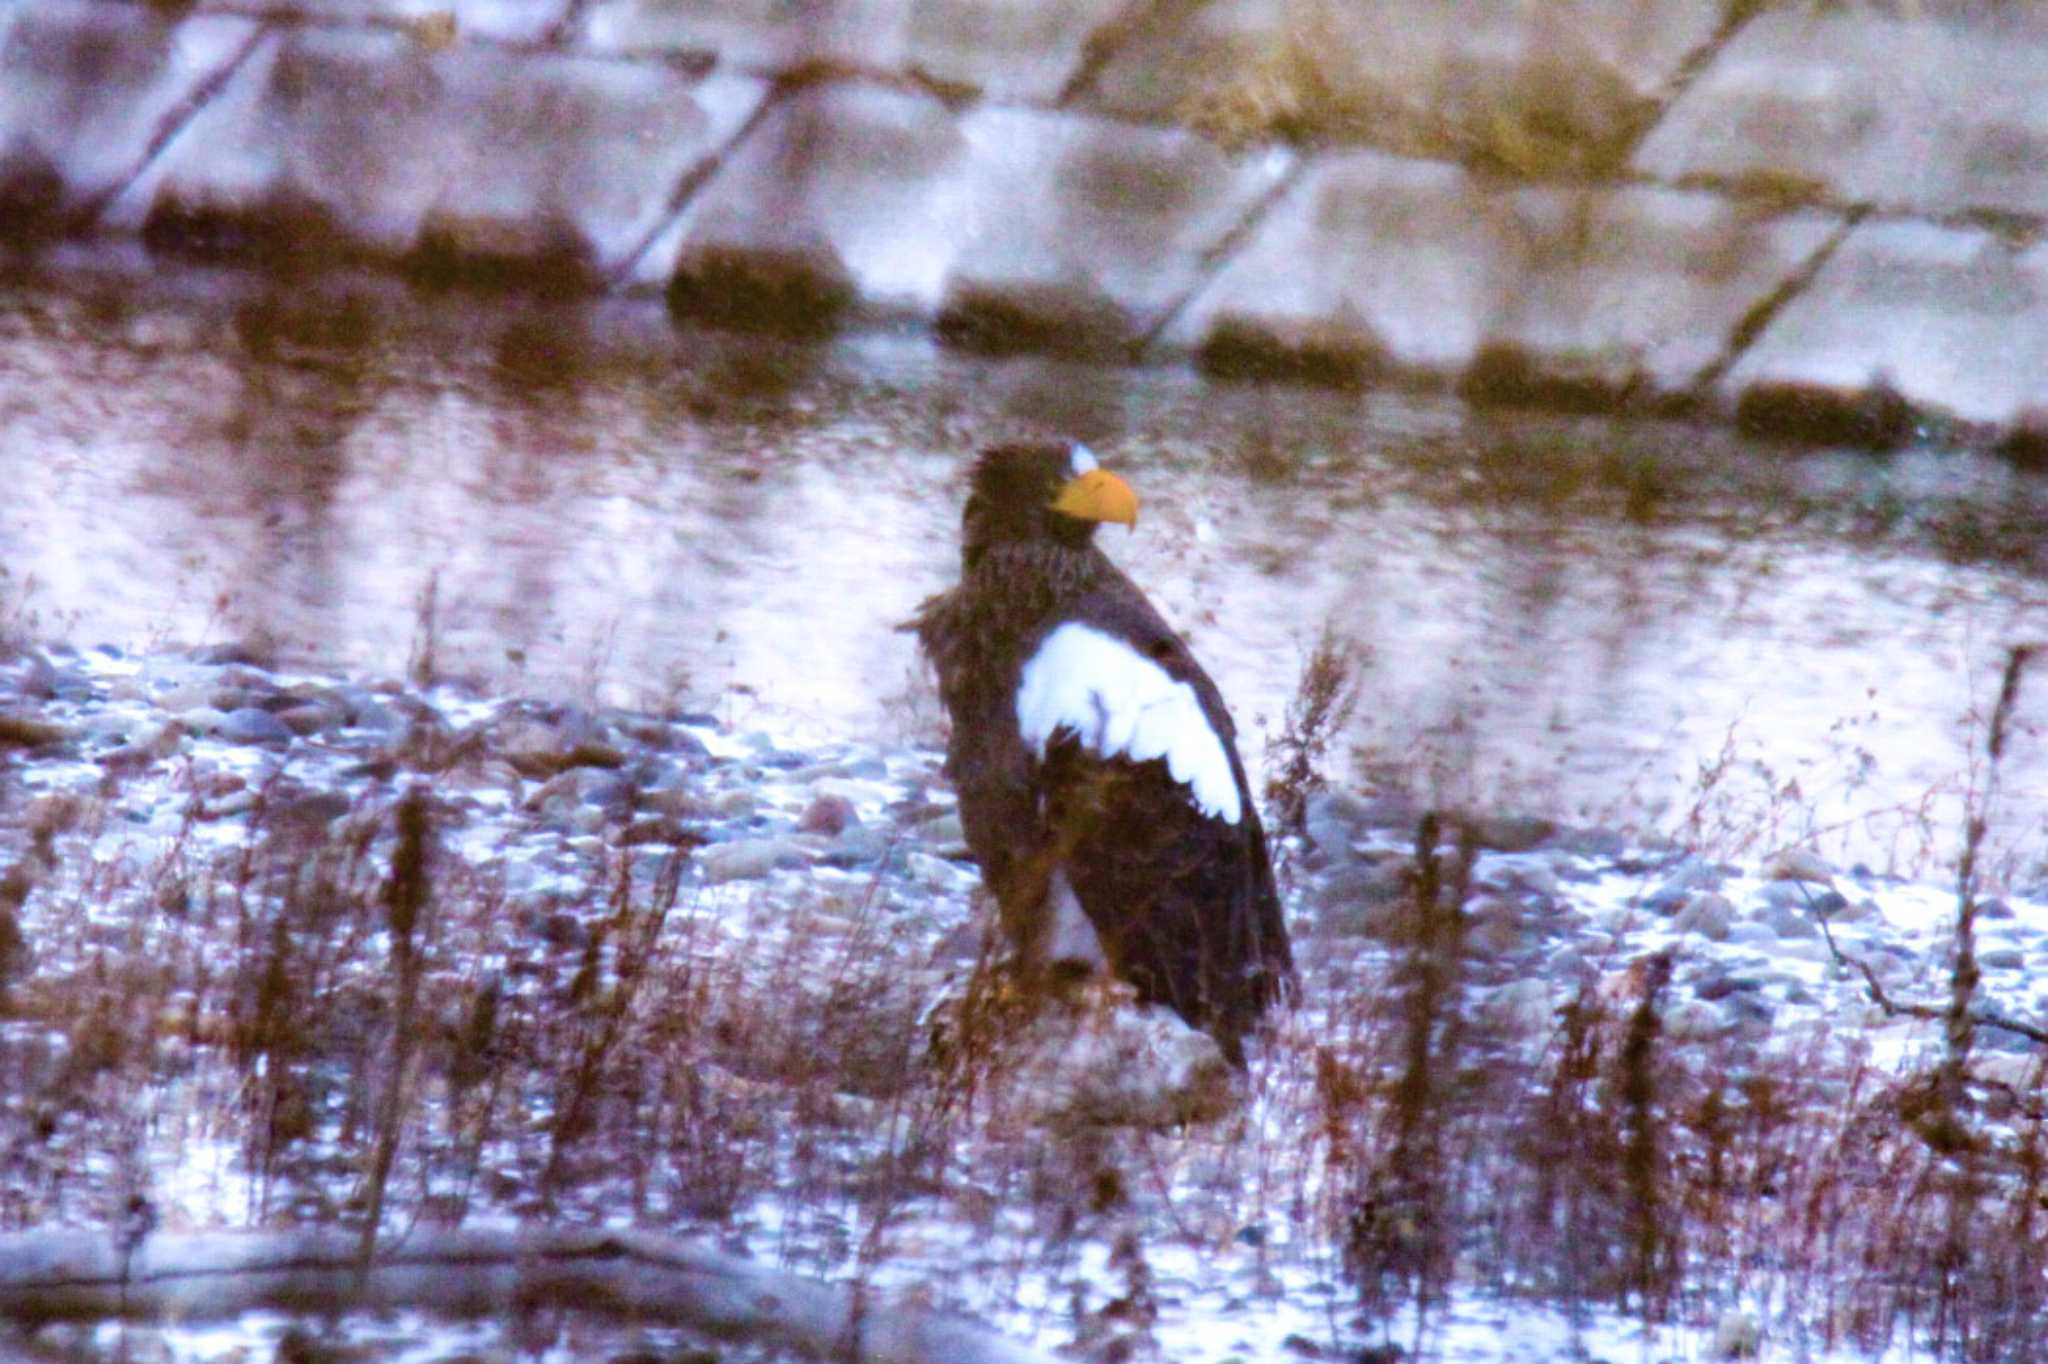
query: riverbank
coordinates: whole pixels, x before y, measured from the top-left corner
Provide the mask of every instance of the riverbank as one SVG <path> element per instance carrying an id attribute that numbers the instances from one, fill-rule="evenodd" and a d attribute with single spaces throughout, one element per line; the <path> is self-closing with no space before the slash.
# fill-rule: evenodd
<path id="1" fill-rule="evenodd" d="M 1131 1060 L 1181 1046 L 1108 999 L 1019 1044 L 979 1036 L 957 1011 L 984 942 L 956 817 L 933 750 L 881 741 L 802 747 L 714 715 L 550 706 L 459 687 L 274 670 L 246 647 L 145 651 L 18 648 L 0 669 L 0 886 L 13 930 L 0 1041 L 8 1225 L 107 1226 L 136 1197 L 169 1229 L 361 1222 L 380 1094 L 403 1094 L 385 1219 L 658 1226 L 810 1274 L 859 1280 L 1089 1357 L 1275 1360 L 1363 1345 L 1413 1306 L 1397 1284 L 1434 1283 L 1429 1359 L 1562 1358 L 1588 1340 L 1626 1340 L 1643 1311 L 1690 1349 L 1747 1329 L 1775 1360 L 1812 1348 L 1859 1360 L 1932 1329 L 1917 1314 L 1941 1240 L 1896 1235 L 1954 1210 L 1920 1087 L 1941 1058 L 1939 1024 L 1879 1009 L 1856 960 L 1899 1002 L 1943 1004 L 1953 950 L 1954 890 L 1834 867 L 1798 850 L 1747 865 L 1525 815 L 1474 819 L 1475 861 L 1415 846 L 1416 805 L 1396 789 L 1322 793 L 1281 850 L 1288 916 L 1304 971 L 1305 1006 L 1281 1020 L 1232 1096 L 1199 1063 L 1130 1080 Z M 2026 1034 L 1983 1026 L 1970 1059 L 1971 1257 L 2026 1251 L 1998 1230 L 2039 1122 L 2000 1096 L 2027 1091 L 2040 1063 Z M 1435 960 L 1435 1185 L 1408 1191 L 1464 1230 L 1451 1260 L 1359 1221 L 1404 1130 L 1395 1099 L 1425 962 Z M 2038 889 L 1983 899 L 1975 923 L 1981 1007 L 2027 1024 L 2041 1014 L 2030 971 L 2048 947 L 2048 898 Z M 1663 1207 L 1676 1278 L 1630 1278 L 1631 1219 Z M 406 859 L 423 857 L 427 904 L 399 948 L 391 889 Z M 1140 1039 L 1101 1075 L 1044 1070 L 1042 1056 L 1101 1055 L 1096 1036 Z M 1414 891 L 1434 875 L 1453 888 L 1454 936 L 1431 938 Z M 1976 1329 L 2021 1329 L 2032 1298 L 1971 1305 Z M 423 793 L 428 852 L 401 853 L 407 791 Z M 1648 1183 L 1620 1180 L 1620 1156 L 1649 1134 Z M 1882 1245 L 1894 1276 L 1877 1285 L 1850 1270 Z M 1820 1313 L 1819 1282 L 1859 1305 L 1854 1320 Z M 418 1001 L 398 997 L 405 951 L 423 965 Z M 1816 1198 L 1831 1212 L 1824 1243 L 1801 1230 Z"/>

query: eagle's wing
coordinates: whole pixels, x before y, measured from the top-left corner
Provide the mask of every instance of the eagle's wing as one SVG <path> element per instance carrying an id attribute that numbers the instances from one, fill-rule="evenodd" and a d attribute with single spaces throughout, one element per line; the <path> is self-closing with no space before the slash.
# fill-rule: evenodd
<path id="1" fill-rule="evenodd" d="M 1167 1003 L 1192 1023 L 1210 1029 L 1237 1060 L 1239 1038 L 1292 977 L 1291 959 L 1264 839 L 1220 694 L 1177 636 L 1136 593 L 1088 598 L 1046 634 L 1024 663 L 1016 700 L 1018 725 L 1026 750 L 1038 759 L 1035 790 L 1054 858 L 1086 913 L 1114 968 L 1148 1000 Z"/>

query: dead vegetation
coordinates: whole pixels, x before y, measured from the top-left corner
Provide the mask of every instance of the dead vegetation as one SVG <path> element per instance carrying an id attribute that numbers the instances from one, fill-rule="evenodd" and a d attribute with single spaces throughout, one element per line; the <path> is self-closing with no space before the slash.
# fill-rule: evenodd
<path id="1" fill-rule="evenodd" d="M 732 1243 L 862 1295 L 919 1283 L 923 1297 L 1099 1359 L 1161 1359 L 1168 1304 L 1213 1301 L 1220 1320 L 1249 1320 L 1303 1294 L 1324 1294 L 1332 1348 L 1390 1338 L 1425 1352 L 1452 1294 L 1478 1291 L 1563 1315 L 1619 1311 L 1654 1326 L 1816 1351 L 1924 1347 L 1943 1360 L 2022 1359 L 2048 1323 L 2048 1256 L 2039 1231 L 2048 1160 L 2039 1060 L 1986 1041 L 1967 941 L 1977 868 L 1963 867 L 1950 1002 L 1930 1005 L 1917 1048 L 1851 1021 L 1701 1037 L 1668 1028 L 1666 1002 L 1682 957 L 1588 960 L 1581 975 L 1547 981 L 1554 1006 L 1517 1025 L 1486 1004 L 1511 971 L 1475 932 L 1472 835 L 1429 817 L 1416 832 L 1409 898 L 1380 939 L 1322 939 L 1303 957 L 1306 1006 L 1277 1020 L 1234 1102 L 1193 1121 L 1149 1127 L 1046 1121 L 1017 1034 L 1032 1015 L 875 884 L 717 895 L 690 887 L 686 847 L 655 861 L 621 849 L 581 888 L 538 904 L 436 849 L 447 812 L 422 792 L 380 788 L 324 830 L 294 818 L 284 791 L 264 790 L 243 846 L 209 853 L 198 831 L 159 858 L 104 857 L 107 807 L 86 799 L 41 809 L 12 890 L 15 964 L 0 1026 L 0 1226 L 122 1225 L 161 1202 L 233 1225 L 335 1228 L 364 1252 L 420 1227 L 455 1227 L 482 1217 L 570 1227 L 625 1223 Z M 1312 790 L 1357 674 L 1358 658 L 1326 634 L 1309 659 L 1274 802 Z M 1981 793 L 1993 798 L 2024 654 L 1991 715 Z M 180 1169 L 213 1169 L 215 1203 L 195 1194 Z"/>

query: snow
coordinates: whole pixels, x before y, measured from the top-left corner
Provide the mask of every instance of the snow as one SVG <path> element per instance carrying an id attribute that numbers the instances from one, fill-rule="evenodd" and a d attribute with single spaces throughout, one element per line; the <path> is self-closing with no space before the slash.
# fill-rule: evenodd
<path id="1" fill-rule="evenodd" d="M 1687 1307 L 1674 1322 L 1647 1328 L 1635 1313 L 1588 1302 L 1574 1312 L 1462 1272 L 1424 1318 L 1404 1308 L 1383 1323 L 1363 1322 L 1323 1225 L 1333 1196 L 1300 1095 L 1286 1089 L 1286 1056 L 1348 1042 L 1336 966 L 1255 1066 L 1245 1112 L 1212 1128 L 1101 1139 L 1144 1186 L 1089 1230 L 1064 1229 L 1020 1193 L 1026 1184 L 1070 1174 L 1053 1156 L 1019 1168 L 996 1119 L 977 1127 L 949 1169 L 954 1199 L 915 1197 L 878 1219 L 827 1174 L 894 1158 L 914 1137 L 915 1116 L 859 1095 L 837 1094 L 838 1130 L 774 1129 L 766 1155 L 785 1174 L 709 1221 L 656 1179 L 643 1204 L 627 1205 L 609 1185 L 570 1198 L 563 1216 L 708 1234 L 761 1260 L 932 1300 L 1050 1350 L 1070 1347 L 1138 1286 L 1150 1323 L 1131 1330 L 1137 1357 L 1186 1364 L 1283 1364 L 1393 1343 L 1418 1360 L 1473 1364 L 1710 1360 L 1721 1317 L 1736 1312 L 1759 1324 L 1763 1364 L 1896 1364 L 1929 1357 L 1906 1332 L 1883 1352 L 1823 1351 L 1769 1287 Z M 1607 990 L 1649 953 L 1670 953 L 1678 965 L 1666 1018 L 1705 1004 L 1691 992 L 1706 976 L 1744 976 L 1774 1016 L 1757 1054 L 1799 1057 L 1826 1028 L 1887 1076 L 1933 1054 L 1939 1028 L 1875 1020 L 1860 980 L 1834 962 L 1819 937 L 1770 926 L 1828 888 L 1769 880 L 1760 868 L 1717 864 L 1666 849 L 1596 855 L 1554 846 L 1480 856 L 1473 883 L 1479 897 L 1526 895 L 1557 902 L 1566 950 Z M 195 919 L 134 912 L 168 858 L 195 872 L 256 842 L 249 812 L 222 813 L 206 782 L 222 776 L 364 793 L 348 772 L 374 740 L 362 730 L 268 751 L 191 735 L 174 758 L 129 775 L 113 799 L 143 820 L 114 818 L 60 838 L 61 862 L 85 880 L 40 887 L 27 906 L 40 971 L 125 942 L 172 962 L 207 942 Z M 782 866 L 753 881 L 690 885 L 668 924 L 668 973 L 783 972 L 791 992 L 812 988 L 873 948 L 899 939 L 935 981 L 947 972 L 933 938 L 970 921 L 973 871 L 923 846 L 895 864 Z M 610 885 L 593 871 L 649 851 L 618 847 L 607 833 L 546 828 L 537 810 L 548 783 L 448 773 L 436 780 L 458 818 L 444 829 L 443 853 L 479 892 L 477 970 L 519 982 L 511 963 L 533 964 L 528 906 L 608 901 Z M 217 1092 L 201 1039 L 135 1113 L 137 1153 L 90 1152 L 77 1177 L 115 1186 L 138 1169 L 167 1229 L 245 1226 L 282 1214 L 286 1195 L 252 1158 L 247 1100 Z M 671 726 L 710 755 L 699 800 L 743 790 L 753 802 L 731 827 L 770 835 L 821 793 L 851 800 L 862 822 L 910 843 L 919 826 L 896 823 L 904 806 L 950 810 L 933 751 L 842 747 L 795 754 L 786 738 L 693 719 Z M 1956 909 L 1954 888 L 1835 870 L 1830 933 L 1849 955 L 1903 963 L 1907 994 L 1924 1001 L 1947 986 L 1941 958 Z M 140 732 L 174 679 L 226 684 L 224 669 L 90 651 L 62 662 L 68 688 L 43 713 L 88 734 L 94 715 L 126 715 Z M 386 1359 L 431 1359 L 505 1348 L 508 1326 L 396 1314 L 343 1325 Z M 99 1347 L 150 1334 L 167 1360 L 214 1360 L 243 1349 L 265 1358 L 294 1320 L 254 1313 L 235 1322 L 95 1331 Z M 1334 938 L 1308 903 L 1320 881 L 1291 841 L 1289 911 L 1303 961 L 1373 961 L 1382 948 Z M 1978 950 L 2039 956 L 2048 937 L 2048 901 L 2016 893 L 1978 920 Z M 1662 886 L 1696 872 L 1737 910 L 1736 932 L 1718 942 L 1687 932 L 1656 901 Z M 100 791 L 110 769 L 95 739 L 75 753 L 16 764 L 19 789 L 31 796 Z M 520 701 L 438 687 L 408 695 L 455 733 L 484 733 L 524 713 Z M 539 1102 L 480 1157 L 515 1188 L 533 1158 L 519 1131 L 545 1130 L 557 1109 Z M 2026 1019 L 2037 1008 L 2027 969 L 1986 969 L 1980 1002 Z M 577 1359 L 590 1343 L 568 1330 L 519 1347 L 523 1358 Z M 96 1194 L 58 1195 L 57 1223 L 92 1223 L 105 1214 Z M 1346 842 L 1366 863 L 1400 854 L 1393 831 L 1365 830 Z M 773 1097 L 763 1080 L 705 1074 L 736 1105 Z M 242 668 L 237 685 L 324 687 L 335 681 L 309 672 L 258 678 Z M 468 1218 L 484 1225 L 529 1214 L 482 1198 Z M 1541 979 L 1559 1004 L 1575 984 L 1560 964 Z M 59 1056 L 76 1043 L 60 1030 L 36 1044 Z M 389 850 L 384 839 L 364 873 L 375 885 Z M 1136 721 L 1119 731 L 1134 753 L 1148 730 Z M 331 1147 L 344 1193 L 357 1172 Z M 1216 1187 L 1258 1168 L 1267 1184 Z M 1521 1044 L 1538 1052 L 1554 1043 L 1542 1029 Z"/>

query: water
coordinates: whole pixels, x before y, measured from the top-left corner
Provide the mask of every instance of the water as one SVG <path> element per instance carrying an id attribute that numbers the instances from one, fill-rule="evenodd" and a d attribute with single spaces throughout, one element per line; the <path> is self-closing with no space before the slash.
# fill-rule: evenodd
<path id="1" fill-rule="evenodd" d="M 254 277 L 101 256 L 13 275 L 0 288 L 0 628 L 35 638 L 136 647 L 255 639 L 287 662 L 386 676 L 412 669 L 576 701 L 706 708 L 798 738 L 934 735 L 937 709 L 898 621 L 953 576 L 964 458 L 992 438 L 1025 433 L 1078 435 L 1135 483 L 1145 504 L 1137 531 L 1105 530 L 1105 544 L 1185 631 L 1232 701 L 1256 770 L 1309 650 L 1325 626 L 1363 646 L 1362 702 L 1333 750 L 1340 770 L 1448 801 L 1690 835 L 1733 853 L 1816 833 L 1831 856 L 1926 872 L 1957 852 L 1960 802 L 2008 647 L 2048 637 L 2043 481 L 1961 452 L 1930 448 L 1886 458 L 1761 446 L 1715 427 L 1476 415 L 1445 395 L 1213 383 L 1187 372 L 961 356 L 894 334 L 813 346 L 758 335 L 678 331 L 655 304 L 413 291 L 390 279 Z M 2021 703 L 1995 821 L 1998 868 L 2026 883 L 2048 874 L 2047 675 Z"/>

